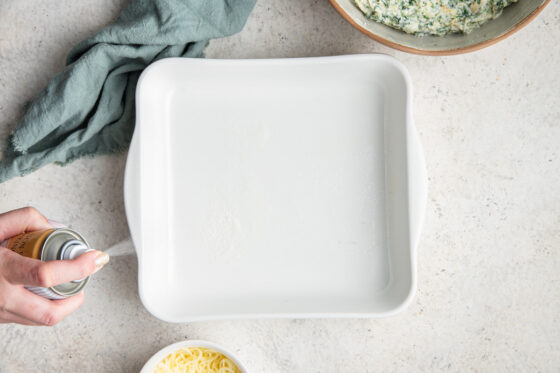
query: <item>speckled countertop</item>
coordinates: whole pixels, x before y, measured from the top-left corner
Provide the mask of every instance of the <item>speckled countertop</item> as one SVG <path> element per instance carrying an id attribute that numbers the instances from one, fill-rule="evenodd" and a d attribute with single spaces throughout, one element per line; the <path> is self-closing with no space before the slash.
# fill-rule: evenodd
<path id="1" fill-rule="evenodd" d="M 410 69 L 414 86 L 415 119 L 425 150 L 430 186 L 426 218 L 418 255 L 418 290 L 412 305 L 398 316 L 376 320 L 255 320 L 168 324 L 155 319 L 141 305 L 137 291 L 137 264 L 134 256 L 115 258 L 88 285 L 84 307 L 54 328 L 0 325 L 0 372 L 137 372 L 155 351 L 175 341 L 191 338 L 208 339 L 234 350 L 253 372 L 368 372 L 399 371 L 558 372 L 560 364 L 560 3 L 553 1 L 535 21 L 515 35 L 490 48 L 466 55 L 434 58 L 411 55 L 391 50 L 365 37 L 343 21 L 326 0 L 282 1 L 260 0 L 241 34 L 211 43 L 206 56 L 213 58 L 249 58 L 317 56 L 359 53 L 390 53 Z M 0 136 L 4 138 L 22 112 L 25 102 L 33 98 L 54 74 L 63 68 L 63 58 L 72 45 L 114 19 L 126 0 L 0 0 Z M 33 174 L 0 185 L 0 212 L 25 205 L 35 205 L 52 219 L 67 222 L 83 233 L 98 248 L 105 248 L 128 236 L 122 193 L 125 155 L 80 160 L 66 167 L 49 166 Z"/>

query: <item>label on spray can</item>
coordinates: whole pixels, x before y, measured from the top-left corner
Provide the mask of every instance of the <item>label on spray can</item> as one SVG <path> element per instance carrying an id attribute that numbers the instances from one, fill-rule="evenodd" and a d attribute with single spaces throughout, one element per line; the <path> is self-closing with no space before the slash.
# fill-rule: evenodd
<path id="1" fill-rule="evenodd" d="M 57 260 L 70 260 L 75 258 L 84 253 L 92 250 L 82 236 L 71 229 L 62 228 L 60 229 L 48 229 L 24 233 L 15 236 L 3 241 L 0 245 L 9 249 L 19 254 L 27 257 L 44 261 Z M 90 276 L 85 278 L 57 285 L 48 288 L 31 286 L 26 286 L 27 289 L 39 295 L 49 299 L 63 299 L 78 293 L 84 288 Z"/>

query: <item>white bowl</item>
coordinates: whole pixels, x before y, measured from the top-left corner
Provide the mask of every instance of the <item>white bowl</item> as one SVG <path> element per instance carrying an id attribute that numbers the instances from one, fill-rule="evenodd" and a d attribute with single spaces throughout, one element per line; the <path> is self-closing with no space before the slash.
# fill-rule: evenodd
<path id="1" fill-rule="evenodd" d="M 171 353 L 178 350 L 194 347 L 208 348 L 216 351 L 224 355 L 232 361 L 239 369 L 243 373 L 248 373 L 247 369 L 232 352 L 214 343 L 202 340 L 187 340 L 172 344 L 162 349 L 152 356 L 146 363 L 140 372 L 141 373 L 153 373 L 158 363 Z"/>

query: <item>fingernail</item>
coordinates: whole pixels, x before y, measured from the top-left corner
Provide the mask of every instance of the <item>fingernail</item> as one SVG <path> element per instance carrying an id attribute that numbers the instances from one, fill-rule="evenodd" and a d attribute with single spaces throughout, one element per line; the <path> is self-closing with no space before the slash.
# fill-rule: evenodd
<path id="1" fill-rule="evenodd" d="M 50 225 L 54 228 L 65 228 L 69 227 L 67 225 L 54 220 L 48 219 L 47 219 Z"/>
<path id="2" fill-rule="evenodd" d="M 104 265 L 108 263 L 110 259 L 109 255 L 103 252 L 97 250 L 95 262 L 96 269 L 94 273 L 101 269 Z"/>

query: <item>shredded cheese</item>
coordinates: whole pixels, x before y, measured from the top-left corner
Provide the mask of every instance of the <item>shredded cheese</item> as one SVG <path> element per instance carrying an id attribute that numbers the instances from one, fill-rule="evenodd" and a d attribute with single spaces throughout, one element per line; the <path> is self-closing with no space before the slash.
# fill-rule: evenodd
<path id="1" fill-rule="evenodd" d="M 219 352 L 206 348 L 190 347 L 192 348 L 180 349 L 170 354 L 158 363 L 153 373 L 241 373 L 240 369 L 228 358 Z"/>

